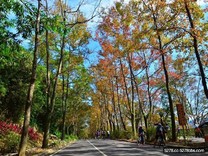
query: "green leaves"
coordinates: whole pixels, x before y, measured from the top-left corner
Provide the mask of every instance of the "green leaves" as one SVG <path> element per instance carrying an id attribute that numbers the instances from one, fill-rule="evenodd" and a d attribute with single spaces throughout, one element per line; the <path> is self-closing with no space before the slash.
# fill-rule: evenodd
<path id="1" fill-rule="evenodd" d="M 0 97 L 2 97 L 6 95 L 6 92 L 7 90 L 5 86 L 5 84 L 6 83 L 2 82 L 1 78 L 2 79 L 0 75 Z"/>
<path id="2" fill-rule="evenodd" d="M 48 17 L 45 15 L 43 16 L 41 21 L 45 31 L 46 30 L 47 30 L 51 32 L 56 33 L 62 36 L 64 35 L 68 36 L 67 35 L 70 33 L 71 29 L 70 27 L 66 27 L 66 24 L 62 21 L 62 17 L 58 15 L 55 15 L 51 17 Z M 65 35 L 64 33 L 65 31 Z"/>
<path id="3" fill-rule="evenodd" d="M 21 3 L 18 1 L 7 1 L 3 0 L 0 5 L 0 14 L 1 18 L 0 23 L 0 32 L 2 36 L 1 35 L 0 42 L 1 44 L 5 43 L 8 45 L 13 45 L 17 43 L 21 42 L 22 38 L 27 39 L 29 38 L 27 37 L 31 37 L 32 32 L 34 29 L 34 18 L 33 18 L 35 14 L 31 13 L 31 10 L 34 11 L 36 11 L 31 9 L 32 8 L 36 8 L 31 6 L 33 5 L 32 4 L 28 2 L 29 3 Z"/>

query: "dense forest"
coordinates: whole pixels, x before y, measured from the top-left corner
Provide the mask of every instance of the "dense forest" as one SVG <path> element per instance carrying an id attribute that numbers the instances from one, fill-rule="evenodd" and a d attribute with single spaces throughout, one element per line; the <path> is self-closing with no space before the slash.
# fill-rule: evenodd
<path id="1" fill-rule="evenodd" d="M 52 4 L 51 0 L 35 0 L 31 1 L 21 0 L 3 0 L 0 5 L 0 101 L 0 133 L 6 135 L 5 128 L 9 124 L 18 129 L 19 155 L 25 155 L 28 138 L 34 138 L 37 130 L 41 135 L 42 148 L 47 148 L 49 143 L 49 137 L 52 133 L 64 140 L 68 134 L 83 138 L 93 137 L 97 130 L 103 130 L 110 131 L 112 138 L 135 138 L 138 125 L 143 125 L 147 132 L 148 139 L 151 139 L 152 132 L 155 123 L 162 121 L 170 127 L 169 134 L 171 140 L 176 142 L 176 128 L 179 123 L 175 104 L 182 104 L 185 109 L 187 121 L 186 128 L 190 128 L 201 123 L 208 118 L 208 50 L 208 42 L 207 5 L 199 5 L 198 1 L 182 0 L 144 0 L 116 1 L 113 6 L 106 9 L 99 5 L 103 1 L 97 1 L 93 4 L 94 9 L 88 18 L 80 9 L 86 1 L 80 1 L 76 7 L 70 5 L 70 1 L 55 0 Z M 90 30 L 88 23 L 95 19 L 99 19 L 96 27 Z M 94 41 L 100 47 L 95 50 L 90 48 Z M 0 142 L 6 137 L 1 135 Z M 86 63 L 89 59 L 92 64 Z"/>

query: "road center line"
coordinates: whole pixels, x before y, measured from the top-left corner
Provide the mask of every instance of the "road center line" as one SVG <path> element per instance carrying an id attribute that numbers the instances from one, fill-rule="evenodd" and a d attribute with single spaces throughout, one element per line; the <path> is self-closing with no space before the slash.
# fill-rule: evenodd
<path id="1" fill-rule="evenodd" d="M 90 144 L 97 150 L 104 156 L 108 156 L 105 154 L 101 151 L 93 144 L 88 140 L 86 141 Z"/>

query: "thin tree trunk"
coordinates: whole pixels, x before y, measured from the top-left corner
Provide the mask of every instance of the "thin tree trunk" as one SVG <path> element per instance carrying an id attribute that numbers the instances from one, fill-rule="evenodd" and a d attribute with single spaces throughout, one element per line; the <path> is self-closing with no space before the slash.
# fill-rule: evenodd
<path id="1" fill-rule="evenodd" d="M 117 82 L 118 77 L 116 75 L 116 80 L 117 94 L 117 99 L 118 103 L 119 113 L 122 125 L 124 130 L 126 131 L 126 129 L 127 131 L 126 126 L 123 119 L 121 109 L 120 102 L 119 91 L 118 84 L 118 80 Z"/>
<path id="2" fill-rule="evenodd" d="M 66 102 L 65 98 L 66 100 L 65 87 L 65 81 L 64 72 L 62 75 L 62 131 L 61 140 L 64 140 L 65 138 L 65 121 L 66 107 Z M 63 70 L 63 65 L 62 68 Z"/>
<path id="3" fill-rule="evenodd" d="M 111 120 L 111 116 L 110 109 L 109 111 L 107 104 L 108 106 L 108 100 L 107 102 L 106 96 L 104 96 L 105 106 L 105 108 L 107 112 L 107 121 L 109 125 L 108 124 L 108 128 L 110 128 L 110 132 L 115 131 L 115 128 L 113 128 Z"/>
<path id="4" fill-rule="evenodd" d="M 39 38 L 40 24 L 40 16 L 41 0 L 38 0 L 38 10 L 36 20 L 35 36 L 35 40 L 34 53 L 33 58 L 32 73 L 29 87 L 27 95 L 27 99 L 25 107 L 24 120 L 23 127 L 22 131 L 20 144 L 19 149 L 19 151 L 18 155 L 21 156 L 25 156 L 26 146 L 27 146 L 28 130 L 30 122 L 31 110 L 32 103 L 34 90 L 35 88 L 36 75 L 37 75 L 36 71 L 37 65 L 37 58 L 38 54 Z"/>
<path id="5" fill-rule="evenodd" d="M 46 50 L 47 54 L 46 63 L 47 72 L 46 83 L 47 87 L 46 88 L 47 102 L 47 108 L 50 104 L 50 76 L 49 63 L 50 57 L 49 46 L 48 31 L 46 28 Z M 48 4 L 47 0 L 46 1 L 46 14 L 48 18 Z M 47 26 L 47 22 L 46 20 L 46 24 Z"/>
<path id="6" fill-rule="evenodd" d="M 133 77 L 135 84 L 137 94 L 139 103 L 139 108 L 141 112 L 141 115 L 144 119 L 145 121 L 146 116 L 143 109 L 142 104 L 142 103 L 139 97 L 140 97 L 139 92 L 138 84 L 137 83 L 135 77 L 135 75 L 133 75 Z M 147 126 L 145 123 L 145 127 L 147 130 Z M 141 120 L 141 126 L 142 124 L 142 118 Z"/>
<path id="7" fill-rule="evenodd" d="M 143 116 L 144 120 L 145 121 L 148 119 L 148 113 L 146 116 L 143 109 L 144 103 L 142 103 L 140 99 L 139 90 L 135 75 L 133 74 L 131 75 L 134 77 L 132 77 L 135 84 L 137 94 L 138 98 L 139 110 L 140 108 L 141 115 L 140 113 L 141 117 L 141 126 L 142 124 L 142 118 Z M 148 122 L 144 122 L 145 124 L 145 127 L 147 131 L 148 126 Z"/>
<path id="8" fill-rule="evenodd" d="M 151 117 L 153 110 L 152 100 L 151 96 L 150 87 L 150 83 L 148 71 L 148 66 L 149 65 L 145 64 L 146 65 L 145 69 L 147 82 L 147 90 L 148 96 L 149 110 L 147 114 L 147 127 L 148 125 L 148 121 L 151 121 Z M 144 53 L 144 58 L 146 62 L 146 58 Z"/>
<path id="9" fill-rule="evenodd" d="M 204 92 L 207 99 L 208 99 L 208 88 L 206 82 L 206 78 L 203 67 L 200 57 L 198 49 L 198 42 L 196 34 L 195 33 L 191 35 L 193 38 L 193 44 L 194 50 L 198 63 L 201 75 L 203 88 L 204 88 Z M 189 9 L 187 0 L 184 0 L 185 7 L 189 21 L 191 28 L 194 32 L 195 29 L 195 27 L 190 11 L 190 9 Z"/>
<path id="10" fill-rule="evenodd" d="M 135 111 L 134 96 L 134 87 L 133 74 L 134 76 L 133 70 L 131 64 L 131 60 L 130 56 L 128 56 L 128 60 L 130 72 L 131 80 L 131 86 L 132 94 L 131 109 L 132 107 L 131 116 L 132 130 L 132 131 L 134 135 L 135 136 L 136 136 L 136 132 L 135 117 Z"/>
<path id="11" fill-rule="evenodd" d="M 65 129 L 66 125 L 66 118 L 67 108 L 67 104 L 69 93 L 69 86 L 68 88 L 69 80 L 69 75 L 68 73 L 66 87 L 67 87 L 66 94 L 65 102 L 64 105 L 65 103 L 64 108 L 65 110 L 63 116 L 63 125 L 62 134 L 63 136 L 62 138 L 64 141 L 65 137 L 65 131 L 66 127 Z"/>
<path id="12" fill-rule="evenodd" d="M 139 92 L 138 84 L 137 83 L 135 79 L 135 77 L 134 75 L 134 80 L 136 88 L 136 90 L 138 97 L 139 104 L 139 108 L 141 112 L 141 116 L 145 119 L 143 120 L 146 121 L 147 117 L 148 119 L 147 115 L 145 115 L 142 105 L 143 104 L 144 105 L 141 101 L 139 97 L 140 97 Z M 144 121 L 145 125 L 146 131 L 148 126 L 147 123 L 148 122 L 145 122 Z M 141 120 L 141 126 L 142 124 L 142 118 Z"/>
<path id="13" fill-rule="evenodd" d="M 170 90 L 169 85 L 169 77 L 168 72 L 166 68 L 166 65 L 164 53 L 162 46 L 162 42 L 161 37 L 158 32 L 157 36 L 159 44 L 159 49 L 161 53 L 162 59 L 163 68 L 165 76 L 166 84 L 166 89 L 168 96 L 170 111 L 171 116 L 172 132 L 172 141 L 176 141 L 177 138 L 176 133 L 175 117 L 173 105 L 173 103 Z M 158 31 L 157 20 L 156 16 L 157 15 L 153 14 L 153 18 L 156 29 L 156 31 Z"/>
<path id="14" fill-rule="evenodd" d="M 45 42 L 46 46 L 46 51 L 47 55 L 46 62 L 47 73 L 45 74 L 47 74 L 46 79 L 46 91 L 47 99 L 46 103 L 47 107 L 47 109 L 50 104 L 50 72 L 49 65 L 50 57 L 49 46 L 48 31 L 46 28 L 46 44 Z M 48 18 L 48 4 L 47 0 L 46 1 L 46 14 Z M 47 22 L 46 20 L 46 24 L 47 26 Z"/>
<path id="15" fill-rule="evenodd" d="M 48 146 L 48 139 L 50 127 L 52 114 L 53 114 L 55 102 L 56 93 L 58 80 L 58 77 L 61 71 L 62 67 L 64 51 L 65 44 L 65 40 L 66 28 L 64 28 L 64 32 L 63 33 L 61 49 L 59 61 L 58 68 L 55 78 L 54 86 L 53 87 L 53 91 L 52 93 L 50 106 L 47 113 L 47 116 L 45 124 L 45 128 L 43 137 L 42 148 L 47 148 Z M 64 11 L 63 19 L 64 25 L 66 20 L 65 16 L 66 12 L 66 11 Z"/>
<path id="16" fill-rule="evenodd" d="M 121 58 L 119 58 L 119 59 L 121 70 L 122 75 L 124 83 L 125 88 L 125 92 L 127 99 L 127 103 L 128 107 L 126 108 L 129 108 L 131 115 L 132 114 L 131 110 L 132 111 L 130 103 L 130 98 L 129 97 L 127 85 L 124 73 L 123 66 L 122 61 L 121 63 Z M 133 129 L 133 128 L 132 127 L 132 129 Z"/>
<path id="17" fill-rule="evenodd" d="M 166 88 L 168 96 L 170 108 L 171 119 L 172 129 L 172 141 L 176 141 L 177 138 L 176 133 L 175 118 L 174 110 L 173 105 L 173 103 L 169 87 L 169 78 L 167 70 L 165 66 L 166 66 L 165 61 L 165 57 L 163 53 L 162 55 L 162 59 L 165 76 L 166 82 Z"/>
<path id="18" fill-rule="evenodd" d="M 115 132 L 116 131 L 116 127 L 114 122 L 113 119 L 110 119 L 112 124 L 113 131 Z"/>
<path id="19" fill-rule="evenodd" d="M 50 106 L 51 100 L 51 88 L 50 90 L 51 86 L 50 75 L 49 63 L 50 59 L 49 44 L 48 34 L 48 30 L 46 30 L 46 51 L 47 55 L 46 62 L 47 73 L 45 74 L 47 74 L 46 79 L 46 104 L 47 108 L 46 106 L 46 116 L 48 111 L 48 110 Z M 48 4 L 47 0 L 45 1 L 46 3 L 46 14 L 48 18 Z M 45 124 L 47 120 L 45 118 L 44 125 L 44 131 L 45 131 L 49 128 L 47 127 L 45 126 L 49 126 Z M 49 140 L 47 139 L 49 138 L 45 139 L 45 140 Z M 49 131 L 46 132 L 49 133 Z M 47 135 L 46 135 L 47 137 L 49 136 Z M 49 143 L 44 143 L 47 144 Z"/>
<path id="20" fill-rule="evenodd" d="M 119 127 L 118 122 L 117 113 L 116 109 L 115 100 L 114 88 L 113 81 L 112 82 L 112 99 L 114 114 L 113 119 L 114 117 L 116 124 L 118 132 L 119 131 Z"/>

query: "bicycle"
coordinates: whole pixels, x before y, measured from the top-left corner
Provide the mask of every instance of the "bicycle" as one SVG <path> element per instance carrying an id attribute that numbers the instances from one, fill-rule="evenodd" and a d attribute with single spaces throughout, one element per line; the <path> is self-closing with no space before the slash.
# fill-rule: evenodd
<path id="1" fill-rule="evenodd" d="M 145 144 L 145 134 L 143 133 L 141 133 L 138 138 L 137 141 L 137 145 L 141 144 Z"/>
<path id="2" fill-rule="evenodd" d="M 156 140 L 154 144 L 154 148 L 157 144 L 159 147 L 164 146 L 165 146 L 165 142 L 163 136 L 162 135 L 158 135 L 158 138 L 157 136 Z"/>

